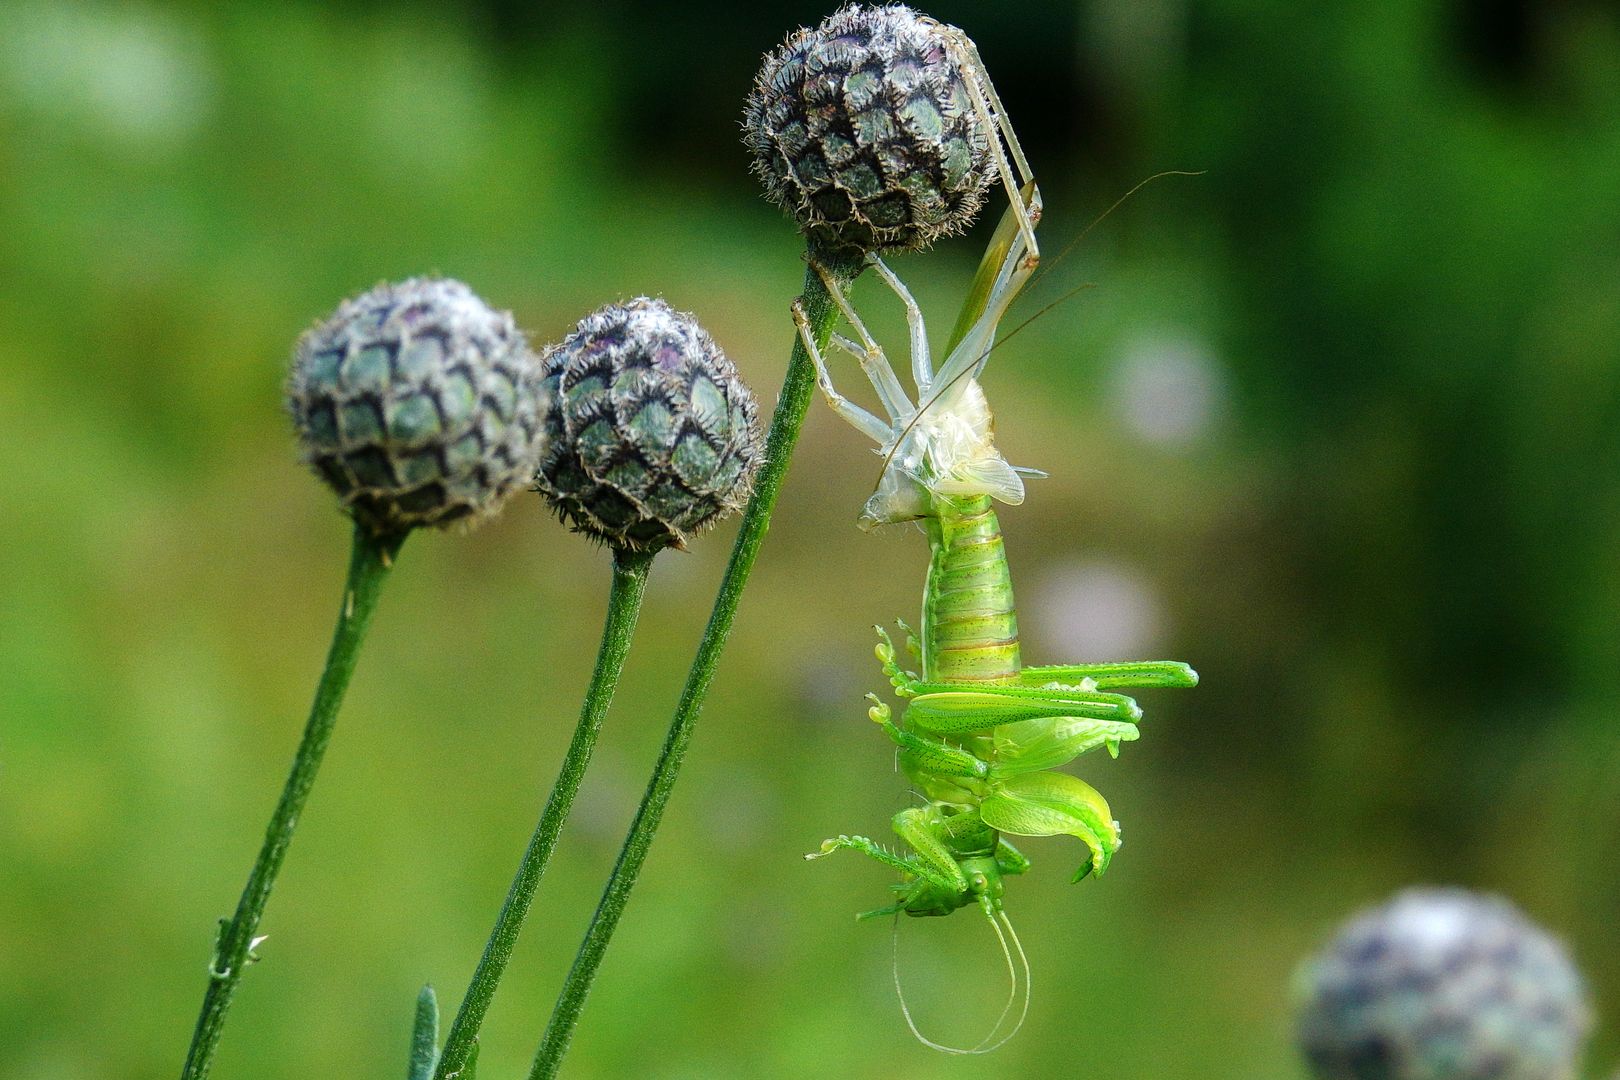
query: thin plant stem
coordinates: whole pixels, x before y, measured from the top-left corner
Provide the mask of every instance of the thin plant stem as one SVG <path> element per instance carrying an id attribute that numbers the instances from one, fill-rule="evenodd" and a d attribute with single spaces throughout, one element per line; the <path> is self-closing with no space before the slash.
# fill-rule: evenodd
<path id="1" fill-rule="evenodd" d="M 209 982 L 181 1076 L 183 1080 L 203 1080 L 210 1071 L 231 1001 L 247 966 L 253 961 L 259 923 L 314 782 L 383 585 L 405 534 L 378 536 L 357 525 L 343 598 L 327 658 L 308 719 L 287 780 L 267 828 L 265 838 L 233 916 L 222 921 L 209 969 Z"/>
<path id="2" fill-rule="evenodd" d="M 573 735 L 557 777 L 449 1033 L 434 1076 L 439 1080 L 453 1080 L 461 1075 L 477 1043 L 478 1034 L 520 934 L 535 893 L 572 806 L 614 694 L 634 633 L 654 553 L 631 553 L 618 548 L 614 554 L 612 585 L 596 664 Z"/>
<path id="3" fill-rule="evenodd" d="M 670 796 L 746 584 L 756 560 L 815 389 L 814 365 L 797 337 L 768 434 L 765 461 L 759 473 L 707 625 L 650 781 L 552 1014 L 530 1073 L 530 1080 L 548 1080 L 556 1075 L 598 968 L 643 865 Z M 814 267 L 807 272 L 801 297 L 815 340 L 825 347 L 837 317 L 837 309 Z M 834 280 L 846 290 L 864 264 L 856 260 L 830 257 L 812 250 L 810 255 L 829 269 Z"/>

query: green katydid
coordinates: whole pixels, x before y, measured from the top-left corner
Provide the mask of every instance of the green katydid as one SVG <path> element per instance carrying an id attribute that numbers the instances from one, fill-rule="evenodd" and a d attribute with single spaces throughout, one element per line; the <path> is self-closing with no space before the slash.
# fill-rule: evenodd
<path id="1" fill-rule="evenodd" d="M 860 514 L 863 529 L 914 519 L 926 530 L 931 550 L 919 634 L 901 624 L 921 673 L 903 670 L 890 638 L 880 627 L 877 657 L 905 709 L 898 722 L 875 694 L 868 714 L 898 747 L 899 763 L 925 801 L 896 813 L 891 827 L 911 850 L 899 855 L 864 836 L 844 835 L 825 841 L 811 859 L 842 849 L 859 851 L 903 874 L 893 903 L 861 915 L 945 915 L 970 905 L 982 910 L 1001 941 L 1013 979 L 1013 993 L 996 1027 L 976 1048 L 958 1051 L 916 1036 L 937 1049 L 968 1053 L 998 1047 L 1011 1033 L 990 1045 L 1016 998 L 1018 978 L 1006 941 L 1019 945 L 1002 907 L 1005 877 L 1024 873 L 1031 864 L 1004 837 L 1072 835 L 1084 842 L 1087 857 L 1072 880 L 1103 873 L 1120 843 L 1119 830 L 1103 797 L 1087 783 L 1056 769 L 1088 750 L 1103 746 L 1116 755 L 1120 743 L 1137 739 L 1138 705 L 1115 690 L 1142 687 L 1190 687 L 1198 677 L 1185 663 L 1155 661 L 1031 667 L 1022 664 L 1008 564 L 992 500 L 1014 505 L 1023 501 L 1023 476 L 1041 473 L 1009 465 L 993 444 L 991 413 L 978 380 L 992 347 L 999 321 L 1037 266 L 1026 221 L 1039 222 L 1040 199 L 1032 181 L 1001 221 L 981 264 L 948 355 L 937 372 L 932 368 L 921 310 L 899 278 L 875 255 L 870 265 L 901 300 L 908 316 L 914 405 L 880 347 L 839 291 L 830 289 L 860 342 L 834 334 L 832 344 L 855 356 L 877 393 L 886 421 L 838 394 L 802 310 L 793 312 L 825 397 L 838 415 L 878 443 L 885 464 L 876 490 Z"/>

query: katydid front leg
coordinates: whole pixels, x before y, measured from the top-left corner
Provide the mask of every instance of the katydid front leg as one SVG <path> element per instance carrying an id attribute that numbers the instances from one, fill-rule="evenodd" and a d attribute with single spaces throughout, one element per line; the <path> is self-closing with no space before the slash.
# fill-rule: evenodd
<path id="1" fill-rule="evenodd" d="M 956 854 L 946 842 L 944 829 L 938 812 L 931 808 L 913 807 L 902 810 L 895 814 L 891 822 L 892 830 L 917 853 L 919 858 L 933 869 L 935 876 L 949 882 L 949 888 L 957 895 L 966 895 L 972 888 Z"/>
<path id="2" fill-rule="evenodd" d="M 916 856 L 899 856 L 867 837 L 858 835 L 840 835 L 823 842 L 819 850 L 804 856 L 808 860 L 817 859 L 838 850 L 845 849 L 857 851 L 888 867 L 899 871 L 910 879 L 908 884 L 894 887 L 902 899 L 886 907 L 860 913 L 857 918 L 862 920 L 879 916 L 893 914 L 906 910 L 922 896 L 930 894 L 948 907 L 952 898 L 964 895 L 968 888 L 966 878 L 953 860 L 950 865 L 954 873 L 944 875 L 929 860 Z M 900 830 L 897 816 L 896 831 Z"/>
<path id="3" fill-rule="evenodd" d="M 990 767 L 986 762 L 961 747 L 903 730 L 893 723 L 889 706 L 874 695 L 869 693 L 867 697 L 873 704 L 869 711 L 870 718 L 881 726 L 892 741 L 908 757 L 910 765 L 922 771 L 939 776 L 983 779 L 989 775 Z"/>

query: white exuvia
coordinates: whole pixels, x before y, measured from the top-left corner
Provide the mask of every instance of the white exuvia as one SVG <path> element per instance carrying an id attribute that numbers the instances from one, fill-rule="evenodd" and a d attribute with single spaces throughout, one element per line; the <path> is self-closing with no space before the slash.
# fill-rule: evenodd
<path id="1" fill-rule="evenodd" d="M 933 496 L 986 496 L 1014 506 L 1024 501 L 1023 476 L 1044 473 L 1010 465 L 994 446 L 992 414 L 978 380 L 990 355 L 1001 318 L 1035 270 L 1039 258 L 1027 239 L 1042 210 L 1039 195 L 1031 182 L 999 225 L 979 274 L 981 283 L 995 265 L 982 311 L 935 372 L 920 308 L 906 287 L 878 256 L 870 255 L 867 261 L 904 304 L 910 333 L 910 357 L 916 400 L 911 400 L 884 352 L 824 268 L 816 265 L 834 302 L 861 340 L 857 342 L 835 333 L 831 343 L 854 356 L 876 392 L 885 414 L 883 419 L 848 400 L 836 390 L 803 308 L 796 300 L 793 313 L 802 340 L 816 368 L 818 386 L 836 413 L 875 442 L 886 462 L 876 490 L 866 503 L 858 520 L 863 529 L 928 516 Z"/>

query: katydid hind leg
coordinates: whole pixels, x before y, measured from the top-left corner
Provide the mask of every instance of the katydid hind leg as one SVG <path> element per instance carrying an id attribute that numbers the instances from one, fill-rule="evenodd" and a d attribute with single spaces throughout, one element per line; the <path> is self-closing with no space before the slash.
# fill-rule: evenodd
<path id="1" fill-rule="evenodd" d="M 1019 677 L 1019 685 L 1039 687 L 1054 683 L 1068 685 L 1087 683 L 1097 689 L 1122 688 L 1188 688 L 1198 685 L 1198 673 L 1187 664 L 1173 661 L 1127 661 L 1120 662 L 1074 665 L 1031 666 L 1024 668 Z"/>

